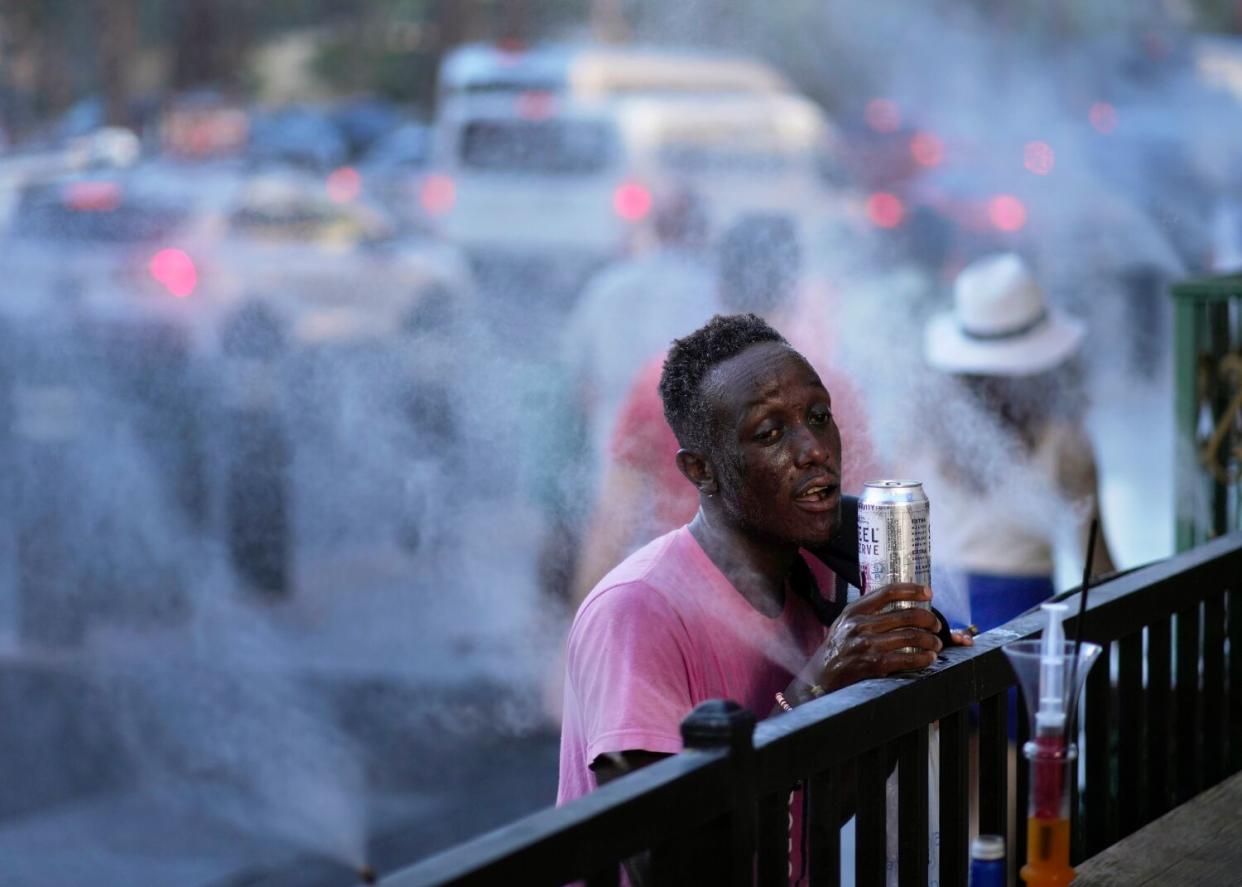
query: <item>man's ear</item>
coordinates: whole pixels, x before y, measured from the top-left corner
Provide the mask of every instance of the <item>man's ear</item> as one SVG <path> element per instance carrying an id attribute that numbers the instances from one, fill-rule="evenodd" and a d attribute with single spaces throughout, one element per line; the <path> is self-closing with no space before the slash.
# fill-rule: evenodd
<path id="1" fill-rule="evenodd" d="M 682 448 L 676 453 L 676 463 L 681 472 L 701 493 L 710 496 L 717 492 L 718 486 L 711 463 L 707 458 L 696 452 Z"/>

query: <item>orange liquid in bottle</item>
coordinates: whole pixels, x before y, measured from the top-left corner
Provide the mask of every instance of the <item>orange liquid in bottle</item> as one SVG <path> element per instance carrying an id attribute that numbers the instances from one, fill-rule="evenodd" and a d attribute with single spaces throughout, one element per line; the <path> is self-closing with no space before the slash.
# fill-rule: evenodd
<path id="1" fill-rule="evenodd" d="M 1068 819 L 1062 818 L 1049 819 L 1030 817 L 1028 821 L 1028 862 L 1021 870 L 1021 879 L 1030 887 L 1063 887 L 1073 881 L 1074 871 L 1069 864 L 1070 827 Z"/>

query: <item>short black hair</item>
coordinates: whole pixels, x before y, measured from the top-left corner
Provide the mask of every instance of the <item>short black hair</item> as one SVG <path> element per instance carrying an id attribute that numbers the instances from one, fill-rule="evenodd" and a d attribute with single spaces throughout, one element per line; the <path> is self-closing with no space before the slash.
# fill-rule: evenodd
<path id="1" fill-rule="evenodd" d="M 712 414 L 702 392 L 702 383 L 711 368 L 737 355 L 752 345 L 767 342 L 788 344 L 782 335 L 755 314 L 716 315 L 706 324 L 685 337 L 674 341 L 665 361 L 659 385 L 665 417 L 682 447 L 702 453 L 709 450 L 713 437 Z"/>

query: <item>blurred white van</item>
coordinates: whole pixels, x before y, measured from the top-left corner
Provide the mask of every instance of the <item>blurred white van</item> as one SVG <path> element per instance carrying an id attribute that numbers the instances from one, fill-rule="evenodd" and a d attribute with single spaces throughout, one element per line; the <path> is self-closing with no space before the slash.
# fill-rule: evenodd
<path id="1" fill-rule="evenodd" d="M 696 50 L 676 51 L 654 48 L 548 44 L 529 49 L 516 49 L 488 44 L 470 44 L 457 48 L 444 57 L 439 76 L 439 103 L 486 94 L 537 91 L 568 93 L 578 96 L 597 96 L 644 92 L 719 92 L 788 91 L 791 87 L 780 74 L 764 64 L 745 58 Z"/>
<path id="2" fill-rule="evenodd" d="M 421 209 L 437 231 L 465 248 L 477 262 L 548 258 L 585 269 L 628 249 L 644 232 L 661 189 L 691 190 L 701 198 L 714 231 L 745 210 L 778 210 L 805 216 L 829 210 L 836 190 L 824 173 L 836 154 L 834 133 L 824 115 L 767 66 L 746 59 L 651 50 L 549 48 L 520 54 L 469 46 L 446 59 L 442 81 L 442 100 L 434 127 L 431 169 L 418 192 Z"/>

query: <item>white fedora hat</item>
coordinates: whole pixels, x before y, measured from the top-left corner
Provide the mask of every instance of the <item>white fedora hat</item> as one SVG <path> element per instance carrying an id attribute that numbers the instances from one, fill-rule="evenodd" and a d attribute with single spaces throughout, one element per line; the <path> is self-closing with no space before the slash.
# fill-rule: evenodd
<path id="1" fill-rule="evenodd" d="M 954 284 L 954 310 L 931 318 L 925 331 L 925 355 L 929 364 L 943 371 L 989 375 L 1029 375 L 1052 369 L 1072 355 L 1080 345 L 1084 330 L 1082 322 L 1046 305 L 1044 292 L 1023 260 L 1014 253 L 1000 253 L 983 258 L 962 269 Z"/>

